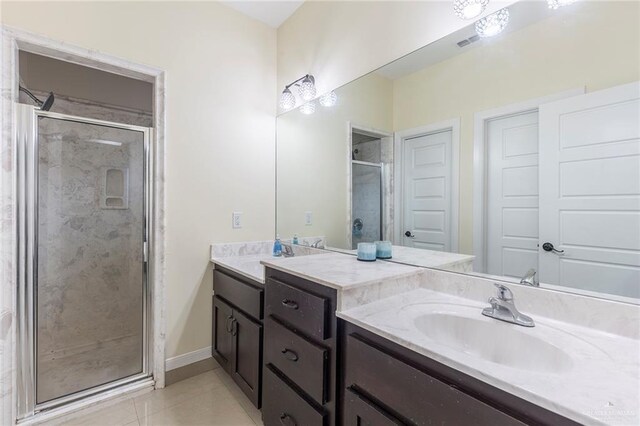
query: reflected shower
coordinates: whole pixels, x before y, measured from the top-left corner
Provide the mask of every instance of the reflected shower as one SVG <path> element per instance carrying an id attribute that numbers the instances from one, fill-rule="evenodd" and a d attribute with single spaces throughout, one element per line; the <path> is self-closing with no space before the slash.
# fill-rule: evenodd
<path id="1" fill-rule="evenodd" d="M 53 92 L 49 92 L 49 94 L 45 100 L 43 101 L 40 100 L 28 90 L 20 85 L 18 89 L 26 94 L 39 106 L 41 110 L 45 111 L 49 111 L 55 100 Z"/>

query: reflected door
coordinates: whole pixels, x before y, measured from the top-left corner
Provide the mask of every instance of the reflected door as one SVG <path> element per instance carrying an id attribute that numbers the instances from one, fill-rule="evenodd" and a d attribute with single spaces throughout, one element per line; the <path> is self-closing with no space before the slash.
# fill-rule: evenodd
<path id="1" fill-rule="evenodd" d="M 487 253 L 487 274 L 520 278 L 531 268 L 538 269 L 538 110 L 490 120 L 487 125 Z"/>
<path id="2" fill-rule="evenodd" d="M 36 403 L 41 404 L 142 373 L 145 369 L 145 328 L 146 278 L 143 246 L 145 239 L 145 132 L 77 121 L 52 114 L 38 116 L 38 133 L 35 157 L 37 161 L 37 205 L 37 270 L 34 301 L 36 321 Z"/>
<path id="3" fill-rule="evenodd" d="M 418 248 L 441 251 L 451 251 L 452 244 L 451 237 L 451 223 L 452 131 L 449 130 L 404 140 L 403 169 L 404 181 L 403 190 L 404 216 L 403 245 Z"/>
<path id="4" fill-rule="evenodd" d="M 587 290 L 640 298 L 640 84 L 634 83 L 546 104 L 540 107 L 540 161 L 545 170 L 540 177 L 540 278 L 543 282 Z M 554 250 L 548 244 L 545 250 L 544 243 L 553 244 Z"/>

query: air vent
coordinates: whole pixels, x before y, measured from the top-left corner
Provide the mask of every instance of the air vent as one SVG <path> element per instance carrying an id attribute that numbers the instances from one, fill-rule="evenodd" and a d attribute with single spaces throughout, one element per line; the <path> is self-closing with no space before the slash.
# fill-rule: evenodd
<path id="1" fill-rule="evenodd" d="M 462 40 L 457 43 L 458 46 L 462 48 L 480 39 L 480 38 L 477 34 L 467 39 Z"/>

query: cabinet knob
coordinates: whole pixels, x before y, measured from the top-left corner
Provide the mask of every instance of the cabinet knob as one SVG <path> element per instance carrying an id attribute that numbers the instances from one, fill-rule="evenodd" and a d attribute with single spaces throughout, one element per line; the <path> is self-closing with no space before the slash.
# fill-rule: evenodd
<path id="1" fill-rule="evenodd" d="M 293 362 L 296 362 L 299 358 L 296 352 L 286 348 L 284 348 L 281 352 L 287 359 Z"/>
<path id="2" fill-rule="evenodd" d="M 280 417 L 280 423 L 285 426 L 297 426 L 297 424 L 293 418 L 293 417 L 286 413 L 282 413 Z"/>
<path id="3" fill-rule="evenodd" d="M 298 309 L 298 304 L 294 301 L 286 299 L 283 299 L 282 301 L 282 305 L 286 307 L 291 309 L 296 310 Z"/>

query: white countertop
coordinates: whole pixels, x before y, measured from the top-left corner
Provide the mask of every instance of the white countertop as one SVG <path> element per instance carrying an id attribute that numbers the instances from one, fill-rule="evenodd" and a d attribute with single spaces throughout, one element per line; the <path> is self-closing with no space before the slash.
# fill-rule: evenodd
<path id="1" fill-rule="evenodd" d="M 437 251 L 403 246 L 392 245 L 392 258 L 387 261 L 423 267 L 442 269 L 454 269 L 463 264 L 471 264 L 476 256 L 441 251 Z M 357 250 L 353 250 L 331 247 L 327 247 L 327 250 L 353 255 L 357 255 Z"/>
<path id="2" fill-rule="evenodd" d="M 262 260 L 268 259 L 273 257 L 272 255 L 263 253 L 264 254 L 258 254 L 238 256 L 216 257 L 212 257 L 211 260 L 214 264 L 219 265 L 260 283 L 264 284 L 265 280 L 265 272 L 264 267 L 261 263 Z"/>
<path id="3" fill-rule="evenodd" d="M 484 305 L 478 302 L 422 288 L 337 313 L 341 318 L 410 349 L 540 406 L 584 424 L 640 425 L 640 369 L 639 365 L 640 341 L 538 316 L 534 318 L 536 326 L 531 329 L 498 321 L 481 315 Z M 440 314 L 448 308 L 455 314 L 471 312 L 473 320 L 489 322 L 497 334 L 503 329 L 516 327 L 516 331 L 541 339 L 568 354 L 571 361 L 561 373 L 538 369 L 533 365 L 522 365 L 517 368 L 492 362 L 447 346 L 424 334 L 416 324 L 416 318 L 432 309 L 435 304 Z M 504 339 L 504 345 L 509 345 L 509 339 Z"/>
<path id="4" fill-rule="evenodd" d="M 262 259 L 261 264 L 332 288 L 343 290 L 378 283 L 386 279 L 394 279 L 421 274 L 422 268 L 382 261 L 366 262 L 359 261 L 356 257 L 342 253 L 326 252 L 322 254 L 287 258 L 280 258 Z"/>

